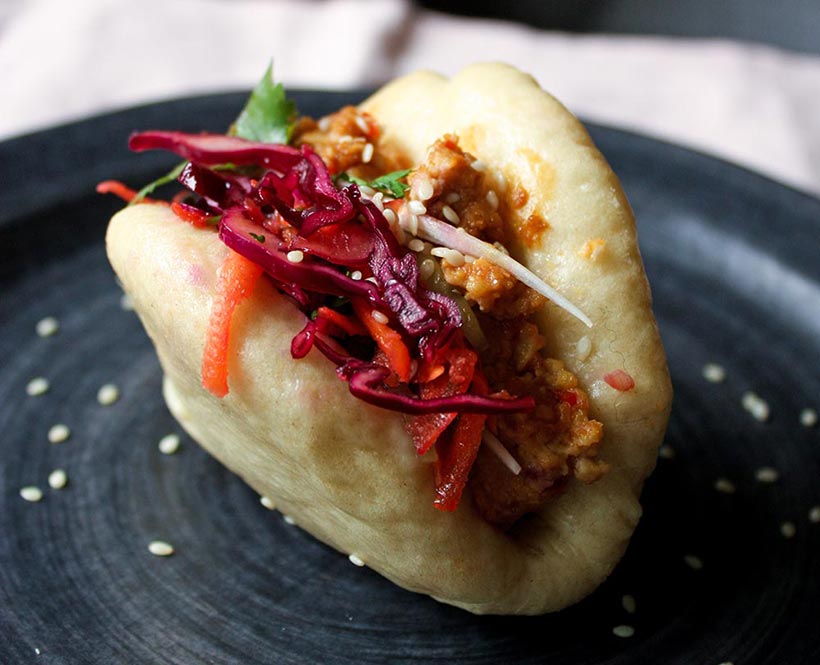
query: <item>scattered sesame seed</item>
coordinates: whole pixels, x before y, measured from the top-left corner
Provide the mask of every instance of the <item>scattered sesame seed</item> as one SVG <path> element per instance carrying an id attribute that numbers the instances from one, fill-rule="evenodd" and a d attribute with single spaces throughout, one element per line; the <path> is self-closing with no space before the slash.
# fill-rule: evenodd
<path id="1" fill-rule="evenodd" d="M 820 505 L 816 506 L 813 506 L 808 513 L 808 517 L 810 522 L 815 524 L 820 523 Z"/>
<path id="2" fill-rule="evenodd" d="M 735 665 L 731 662 L 729 661 L 725 661 L 719 664 L 720 665 Z"/>
<path id="3" fill-rule="evenodd" d="M 373 319 L 379 323 L 383 324 L 387 324 L 389 321 L 388 317 L 383 313 L 377 310 L 373 310 L 371 315 Z"/>
<path id="4" fill-rule="evenodd" d="M 337 140 L 342 143 L 346 143 L 354 141 L 354 137 L 350 135 L 343 135 Z"/>
<path id="5" fill-rule="evenodd" d="M 104 384 L 99 390 L 97 394 L 97 399 L 100 404 L 106 406 L 111 405 L 119 399 L 120 395 L 119 390 L 115 384 Z"/>
<path id="6" fill-rule="evenodd" d="M 120 299 L 120 306 L 123 310 L 128 311 L 134 311 L 134 306 L 133 301 L 130 295 L 126 293 L 123 293 Z"/>
<path id="7" fill-rule="evenodd" d="M 363 275 L 361 271 L 357 270 L 355 270 L 350 274 L 350 278 L 355 281 L 359 281 L 362 279 Z"/>
<path id="8" fill-rule="evenodd" d="M 671 446 L 665 444 L 660 447 L 659 451 L 659 455 L 661 458 L 669 460 L 674 459 L 676 454 L 674 450 Z"/>
<path id="9" fill-rule="evenodd" d="M 462 266 L 465 262 L 464 255 L 457 250 L 444 247 L 436 247 L 431 250 L 431 254 L 436 257 L 441 258 L 449 264 L 455 267 Z"/>
<path id="10" fill-rule="evenodd" d="M 361 158 L 363 163 L 368 163 L 372 160 L 374 152 L 374 146 L 369 142 L 364 145 Z"/>
<path id="11" fill-rule="evenodd" d="M 287 253 L 286 257 L 289 262 L 294 263 L 299 263 L 303 261 L 304 257 L 304 253 L 300 250 L 292 250 Z"/>
<path id="12" fill-rule="evenodd" d="M 426 259 L 422 261 L 419 270 L 420 276 L 425 279 L 430 277 L 435 271 L 436 267 L 435 262 L 431 259 Z"/>
<path id="13" fill-rule="evenodd" d="M 414 252 L 418 252 L 423 251 L 425 246 L 423 241 L 417 238 L 413 238 L 415 239 L 410 240 L 408 244 L 409 249 Z"/>
<path id="14" fill-rule="evenodd" d="M 702 375 L 708 382 L 715 383 L 720 383 L 724 381 L 726 377 L 726 371 L 721 365 L 714 363 L 707 363 L 702 370 Z"/>
<path id="15" fill-rule="evenodd" d="M 486 169 L 486 165 L 482 161 L 477 159 L 471 163 L 471 167 L 475 170 L 481 172 L 485 171 Z"/>
<path id="16" fill-rule="evenodd" d="M 796 526 L 793 522 L 787 521 L 780 524 L 780 531 L 782 535 L 785 539 L 792 539 L 796 534 Z"/>
<path id="17" fill-rule="evenodd" d="M 497 195 L 495 191 L 491 190 L 487 191 L 486 199 L 493 210 L 497 210 L 499 204 L 499 200 Z"/>
<path id="18" fill-rule="evenodd" d="M 426 177 L 420 180 L 420 183 L 417 188 L 416 195 L 419 201 L 426 201 L 433 197 L 434 192 L 434 188 L 432 182 Z"/>
<path id="19" fill-rule="evenodd" d="M 63 424 L 56 424 L 50 428 L 47 435 L 48 441 L 55 444 L 64 442 L 69 438 L 71 433 L 69 428 Z"/>
<path id="20" fill-rule="evenodd" d="M 410 212 L 415 215 L 421 215 L 426 213 L 426 207 L 421 201 L 415 200 L 411 200 L 407 205 Z"/>
<path id="21" fill-rule="evenodd" d="M 694 570 L 698 571 L 703 569 L 704 565 L 702 560 L 698 557 L 694 555 L 685 555 L 684 560 L 687 566 Z"/>
<path id="22" fill-rule="evenodd" d="M 290 525 L 294 525 L 295 524 L 295 520 L 289 515 L 284 515 L 283 519 L 286 523 Z"/>
<path id="23" fill-rule="evenodd" d="M 456 192 L 450 192 L 444 199 L 446 203 L 451 204 L 460 201 L 460 194 Z"/>
<path id="24" fill-rule="evenodd" d="M 448 205 L 444 205 L 442 209 L 442 214 L 445 218 L 449 222 L 454 225 L 458 225 L 460 222 L 460 218 L 453 208 Z"/>
<path id="25" fill-rule="evenodd" d="M 43 377 L 36 377 L 27 384 L 26 389 L 27 394 L 31 396 L 37 396 L 46 393 L 50 387 L 48 380 Z"/>
<path id="26" fill-rule="evenodd" d="M 374 284 L 379 284 L 374 276 L 371 276 L 367 278 L 363 281 L 368 281 Z"/>
<path id="27" fill-rule="evenodd" d="M 20 489 L 19 492 L 20 496 L 25 500 L 31 502 L 39 502 L 43 497 L 42 491 L 39 487 L 33 486 L 27 486 Z"/>
<path id="28" fill-rule="evenodd" d="M 357 126 L 361 129 L 363 133 L 368 134 L 370 130 L 366 120 L 362 116 L 356 115 L 355 120 Z"/>
<path id="29" fill-rule="evenodd" d="M 319 130 L 323 132 L 327 132 L 330 127 L 331 122 L 329 117 L 322 117 L 318 122 L 318 126 Z"/>
<path id="30" fill-rule="evenodd" d="M 34 651 L 36 655 L 40 655 L 41 654 L 41 650 L 40 649 L 35 647 Z"/>
<path id="31" fill-rule="evenodd" d="M 418 234 L 418 224 L 419 222 L 417 214 L 411 214 L 408 221 L 408 226 L 407 230 L 410 234 L 414 236 Z"/>
<path id="32" fill-rule="evenodd" d="M 578 359 L 582 361 L 586 360 L 589 356 L 591 352 L 592 345 L 591 341 L 589 337 L 585 335 L 581 337 L 578 341 L 576 349 Z"/>
<path id="33" fill-rule="evenodd" d="M 714 484 L 714 489 L 719 492 L 726 494 L 734 494 L 736 490 L 735 485 L 729 480 L 725 478 L 718 478 Z"/>
<path id="34" fill-rule="evenodd" d="M 752 391 L 748 391 L 743 394 L 741 403 L 744 409 L 751 414 L 754 418 L 760 422 L 768 420 L 770 413 L 768 404 L 758 395 Z"/>
<path id="35" fill-rule="evenodd" d="M 36 327 L 36 332 L 39 337 L 48 337 L 54 335 L 59 329 L 59 323 L 56 318 L 48 316 L 37 322 Z"/>
<path id="36" fill-rule="evenodd" d="M 161 453 L 167 455 L 171 455 L 177 452 L 180 446 L 180 438 L 178 434 L 174 433 L 170 433 L 161 438 L 158 444 L 158 448 Z"/>
<path id="37" fill-rule="evenodd" d="M 355 554 L 350 554 L 348 558 L 351 563 L 359 567 L 363 567 L 365 565 L 363 560 L 360 558 Z"/>
<path id="38" fill-rule="evenodd" d="M 172 545 L 164 541 L 157 540 L 149 543 L 148 548 L 149 552 L 155 556 L 164 557 L 172 555 L 175 551 Z"/>
<path id="39" fill-rule="evenodd" d="M 67 485 L 68 479 L 66 472 L 62 469 L 56 469 L 50 473 L 48 477 L 48 483 L 51 488 L 57 490 L 63 489 Z"/>
<path id="40" fill-rule="evenodd" d="M 755 477 L 757 481 L 764 483 L 775 483 L 779 478 L 779 474 L 777 470 L 773 468 L 769 467 L 760 467 L 755 473 Z"/>
<path id="41" fill-rule="evenodd" d="M 816 426 L 818 422 L 818 415 L 816 410 L 812 408 L 806 408 L 801 411 L 799 416 L 800 422 L 803 426 L 808 428 Z"/>
<path id="42" fill-rule="evenodd" d="M 370 199 L 376 194 L 376 190 L 366 185 L 359 185 L 359 189 L 364 197 Z"/>
<path id="43" fill-rule="evenodd" d="M 622 597 L 621 602 L 623 609 L 628 613 L 633 615 L 636 611 L 636 601 L 633 595 L 626 594 Z"/>
<path id="44" fill-rule="evenodd" d="M 635 635 L 635 629 L 631 626 L 627 625 L 618 625 L 613 628 L 612 631 L 615 636 L 622 638 L 629 638 Z"/>
<path id="45" fill-rule="evenodd" d="M 392 225 L 397 222 L 397 218 L 395 213 L 392 209 L 388 208 L 383 211 L 384 216 L 388 223 Z"/>
<path id="46" fill-rule="evenodd" d="M 275 510 L 275 503 L 269 497 L 265 496 L 260 496 L 260 502 L 262 506 L 269 510 Z"/>

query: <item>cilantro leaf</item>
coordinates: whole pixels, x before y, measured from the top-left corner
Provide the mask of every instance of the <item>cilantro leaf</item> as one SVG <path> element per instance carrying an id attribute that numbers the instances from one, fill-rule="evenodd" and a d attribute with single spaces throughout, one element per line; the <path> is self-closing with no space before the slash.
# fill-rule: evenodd
<path id="1" fill-rule="evenodd" d="M 404 169 L 406 170 L 395 171 L 378 177 L 371 181 L 364 180 L 345 172 L 344 177 L 349 181 L 361 186 L 366 186 L 384 193 L 391 194 L 396 198 L 402 198 L 410 186 L 404 182 L 400 182 L 410 173 L 411 169 Z"/>
<path id="2" fill-rule="evenodd" d="M 252 92 L 248 101 L 234 124 L 232 133 L 238 137 L 257 142 L 287 144 L 290 139 L 297 115 L 295 103 L 287 98 L 282 83 L 274 85 L 272 63 L 271 63 L 260 81 Z"/>
<path id="3" fill-rule="evenodd" d="M 184 161 L 174 167 L 170 172 L 141 188 L 129 203 L 130 206 L 138 203 L 160 186 L 164 185 L 176 180 L 179 176 L 188 161 Z"/>
<path id="4" fill-rule="evenodd" d="M 256 234 L 250 231 L 249 235 L 259 242 L 264 244 L 265 240 L 265 236 L 260 234 Z"/>

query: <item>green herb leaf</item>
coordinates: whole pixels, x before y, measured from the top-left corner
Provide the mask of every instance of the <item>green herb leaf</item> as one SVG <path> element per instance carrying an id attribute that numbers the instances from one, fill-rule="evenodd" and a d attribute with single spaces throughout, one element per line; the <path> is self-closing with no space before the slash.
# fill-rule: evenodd
<path id="1" fill-rule="evenodd" d="M 261 80 L 252 92 L 248 101 L 236 121 L 232 129 L 233 134 L 241 138 L 259 142 L 285 144 L 289 142 L 297 115 L 295 103 L 287 98 L 282 84 L 274 85 L 272 64 L 271 62 Z"/>
<path id="2" fill-rule="evenodd" d="M 166 174 L 150 183 L 142 188 L 129 203 L 130 206 L 138 203 L 160 186 L 164 185 L 176 180 L 179 176 L 187 163 L 185 160 L 179 164 Z"/>
<path id="3" fill-rule="evenodd" d="M 249 235 L 259 242 L 264 244 L 265 240 L 265 236 L 260 234 L 256 234 L 252 232 L 251 231 Z"/>
<path id="4" fill-rule="evenodd" d="M 411 169 L 396 171 L 378 177 L 370 182 L 347 173 L 343 174 L 347 180 L 361 186 L 367 186 L 378 191 L 385 193 L 390 194 L 396 198 L 402 198 L 410 186 L 402 181 L 410 173 Z"/>

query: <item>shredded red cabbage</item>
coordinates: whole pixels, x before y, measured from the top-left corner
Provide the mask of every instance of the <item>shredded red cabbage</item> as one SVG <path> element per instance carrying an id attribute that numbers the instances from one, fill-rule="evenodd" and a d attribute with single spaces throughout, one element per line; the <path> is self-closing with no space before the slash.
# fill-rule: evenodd
<path id="1" fill-rule="evenodd" d="M 292 357 L 303 358 L 314 346 L 337 366 L 338 375 L 347 382 L 352 395 L 380 407 L 412 414 L 450 412 L 490 414 L 534 409 L 532 397 L 514 399 L 467 394 L 425 399 L 412 394 L 409 385 L 401 392 L 385 385 L 391 371 L 373 360 L 364 360 L 349 352 L 343 343 L 319 331 L 309 314 L 329 296 L 364 299 L 391 319 L 416 359 L 432 361 L 454 338 L 463 322 L 455 300 L 425 288 L 420 280 L 415 256 L 399 244 L 382 212 L 372 202 L 363 200 L 356 184 L 338 190 L 321 158 L 307 144 L 299 150 L 283 145 L 255 143 L 231 136 L 154 131 L 131 135 L 129 145 L 133 150 L 166 149 L 189 161 L 178 180 L 200 198 L 196 204 L 210 214 L 220 215 L 219 238 L 230 248 L 261 266 L 278 287 L 292 298 L 309 320 L 291 342 Z M 350 269 L 358 269 L 358 280 L 351 277 Z"/>

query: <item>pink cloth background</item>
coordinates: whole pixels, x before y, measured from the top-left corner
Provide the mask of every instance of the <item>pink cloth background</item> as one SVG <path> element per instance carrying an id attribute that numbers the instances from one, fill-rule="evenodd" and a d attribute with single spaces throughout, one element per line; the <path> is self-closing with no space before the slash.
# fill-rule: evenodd
<path id="1" fill-rule="evenodd" d="M 797 187 L 820 195 L 820 57 L 798 54 L 747 43 L 650 37 L 580 36 L 533 30 L 509 23 L 452 17 L 417 8 L 404 0 L 267 1 L 263 0 L 84 0 L 81 4 L 59 0 L 3 0 L 0 4 L 0 139 L 101 112 L 183 95 L 250 88 L 273 57 L 278 78 L 290 86 L 337 89 L 375 85 L 402 73 L 425 67 L 447 74 L 474 60 L 501 60 L 527 70 L 574 112 L 592 120 L 637 131 L 692 147 L 743 165 Z"/>

